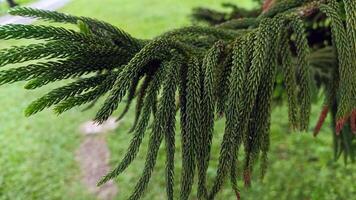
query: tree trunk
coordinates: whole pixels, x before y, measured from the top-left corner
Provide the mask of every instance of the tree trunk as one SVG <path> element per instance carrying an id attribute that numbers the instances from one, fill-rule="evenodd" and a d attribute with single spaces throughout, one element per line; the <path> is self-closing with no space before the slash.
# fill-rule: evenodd
<path id="1" fill-rule="evenodd" d="M 8 3 L 10 7 L 14 7 L 18 5 L 14 0 L 7 0 Z"/>
<path id="2" fill-rule="evenodd" d="M 269 10 L 271 6 L 275 3 L 275 0 L 264 0 L 263 5 L 263 12 L 265 12 Z"/>

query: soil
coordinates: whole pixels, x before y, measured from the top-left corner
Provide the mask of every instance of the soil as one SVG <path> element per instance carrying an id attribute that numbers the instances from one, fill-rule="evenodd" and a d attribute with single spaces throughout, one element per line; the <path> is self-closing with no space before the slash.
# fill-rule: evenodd
<path id="1" fill-rule="evenodd" d="M 76 159 L 79 163 L 82 174 L 82 181 L 90 193 L 91 193 L 101 200 L 112 200 L 117 195 L 118 191 L 117 185 L 111 180 L 102 186 L 97 187 L 97 183 L 101 177 L 107 174 L 110 170 L 109 162 L 110 156 L 110 152 L 107 145 L 105 138 L 105 134 L 118 127 L 118 123 L 113 119 L 109 119 L 108 121 L 101 125 L 96 124 L 91 121 L 83 123 L 80 128 L 81 132 L 84 136 L 84 140 L 79 147 L 76 152 Z"/>

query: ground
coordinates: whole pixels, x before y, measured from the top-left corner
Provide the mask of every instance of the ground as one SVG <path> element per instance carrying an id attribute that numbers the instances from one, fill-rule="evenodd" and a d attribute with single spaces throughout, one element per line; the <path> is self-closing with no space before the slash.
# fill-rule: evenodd
<path id="1" fill-rule="evenodd" d="M 77 108 L 58 117 L 48 110 L 29 118 L 24 118 L 23 109 L 34 99 L 49 90 L 53 85 L 34 91 L 27 91 L 23 89 L 23 83 L 0 87 L 0 199 L 50 199 L 94 199 L 94 196 L 90 194 L 80 180 L 80 168 L 75 157 L 76 150 L 85 138 L 79 133 L 79 125 L 92 118 L 98 106 L 93 110 L 83 113 Z M 242 189 L 243 199 L 333 200 L 355 198 L 356 190 L 354 186 L 356 167 L 351 165 L 345 166 L 342 161 L 334 162 L 333 157 L 331 134 L 325 126 L 317 139 L 313 138 L 311 133 L 292 133 L 288 131 L 286 107 L 282 106 L 274 110 L 272 125 L 270 164 L 267 176 L 263 184 L 256 177 L 251 189 Z M 61 10 L 71 14 L 95 17 L 112 23 L 131 33 L 136 37 L 150 38 L 166 30 L 190 24 L 188 16 L 192 7 L 200 5 L 215 7 L 226 0 L 144 0 L 89 0 L 74 0 Z M 133 120 L 133 113 L 132 112 L 123 120 L 117 130 L 108 135 L 107 140 L 111 154 L 110 162 L 113 166 L 120 161 L 127 147 L 130 136 L 127 132 Z M 128 170 L 116 180 L 119 189 L 116 199 L 124 199 L 129 196 L 142 170 L 146 151 L 146 140 L 138 158 Z M 144 199 L 160 200 L 165 199 L 164 178 L 163 179 L 165 156 L 162 150 L 160 154 L 156 169 Z M 217 199 L 235 199 L 228 185 L 227 186 Z M 22 44 L 24 42 L 12 41 L 0 41 L 0 48 Z M 218 147 L 219 141 L 215 140 L 212 159 L 215 166 L 219 151 Z M 215 133 L 221 139 L 223 127 L 223 121 L 219 121 Z M 312 124 L 314 124 L 321 105 L 316 105 L 313 110 Z M 216 171 L 213 165 L 209 170 L 209 176 L 213 177 Z M 236 1 L 246 6 L 251 6 L 248 0 Z M 179 181 L 179 168 L 175 179 Z M 179 152 L 176 160 L 181 161 Z"/>

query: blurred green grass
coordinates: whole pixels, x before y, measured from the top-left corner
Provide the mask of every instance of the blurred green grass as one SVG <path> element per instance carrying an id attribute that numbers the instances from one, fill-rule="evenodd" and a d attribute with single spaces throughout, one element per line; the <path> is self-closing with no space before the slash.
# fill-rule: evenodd
<path id="1" fill-rule="evenodd" d="M 89 199 L 94 198 L 88 194 L 80 183 L 79 170 L 74 158 L 74 152 L 82 139 L 78 133 L 78 125 L 94 116 L 95 109 L 81 114 L 80 109 L 75 109 L 58 117 L 50 111 L 46 111 L 29 118 L 24 118 L 23 109 L 35 98 L 61 83 L 56 84 L 34 91 L 25 91 L 22 83 L 0 87 L 0 199 Z M 285 106 L 275 108 L 272 118 L 270 164 L 267 176 L 262 184 L 256 176 L 251 189 L 245 189 L 241 186 L 243 199 L 253 199 L 324 200 L 353 199 L 356 195 L 355 182 L 356 178 L 354 174 L 356 167 L 349 165 L 345 166 L 342 162 L 333 162 L 331 133 L 325 126 L 317 139 L 312 137 L 310 133 L 289 133 L 287 126 L 287 112 Z M 61 11 L 77 15 L 90 16 L 110 22 L 116 25 L 137 37 L 144 38 L 150 38 L 167 30 L 190 24 L 188 16 L 194 6 L 207 6 L 217 8 L 224 0 L 202 0 L 198 1 L 184 0 L 105 0 L 74 0 Z M 114 167 L 123 157 L 131 137 L 127 132 L 133 121 L 133 112 L 130 112 L 121 123 L 118 130 L 107 137 L 112 156 L 111 163 Z M 129 169 L 117 179 L 119 194 L 116 199 L 124 199 L 128 197 L 140 175 L 144 164 L 147 142 L 147 136 L 137 159 Z M 144 199 L 165 199 L 164 176 L 165 153 L 161 150 L 155 171 Z M 223 134 L 223 120 L 217 122 L 212 160 L 212 165 L 209 169 L 209 178 L 213 178 L 216 172 L 216 167 L 219 150 L 218 146 Z M 179 182 L 181 156 L 179 142 L 177 141 L 176 170 L 176 181 Z M 217 199 L 235 199 L 228 184 Z M 21 41 L 0 41 L 0 48 L 25 43 Z M 313 109 L 312 124 L 315 123 L 320 105 L 316 105 Z M 247 7 L 252 5 L 250 0 L 242 0 L 237 3 Z M 180 186 L 176 184 L 176 192 Z M 255 175 L 258 176 L 258 168 Z"/>
<path id="2" fill-rule="evenodd" d="M 2 0 L 4 1 L 0 1 L 0 17 L 2 14 L 6 14 L 6 13 L 9 8 L 9 6 L 7 2 L 5 1 L 7 0 Z M 20 5 L 25 5 L 34 1 L 35 0 L 16 0 L 14 1 Z"/>

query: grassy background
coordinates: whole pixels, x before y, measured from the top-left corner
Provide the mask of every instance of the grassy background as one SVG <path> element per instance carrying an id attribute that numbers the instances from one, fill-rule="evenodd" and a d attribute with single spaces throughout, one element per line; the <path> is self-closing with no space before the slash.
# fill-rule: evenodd
<path id="1" fill-rule="evenodd" d="M 9 6 L 7 2 L 5 1 L 7 0 L 3 0 L 1 1 L 0 2 L 0 15 L 6 13 L 9 8 Z M 29 3 L 35 1 L 33 0 L 16 0 L 14 1 L 20 5 L 25 5 Z"/>
<path id="2" fill-rule="evenodd" d="M 0 199 L 92 199 L 80 182 L 78 166 L 74 158 L 74 152 L 82 139 L 78 132 L 78 125 L 94 116 L 95 110 L 83 113 L 75 109 L 58 117 L 48 110 L 30 118 L 24 118 L 23 109 L 34 99 L 59 84 L 52 85 L 36 91 L 26 91 L 22 88 L 23 84 L 0 86 Z M 356 195 L 355 182 L 356 178 L 354 174 L 356 167 L 349 165 L 345 166 L 342 162 L 333 162 L 333 157 L 331 135 L 327 128 L 323 129 L 318 138 L 313 138 L 310 133 L 290 133 L 287 128 L 286 107 L 275 108 L 273 115 L 271 140 L 270 165 L 267 176 L 263 183 L 256 178 L 251 189 L 247 190 L 242 188 L 243 199 L 252 199 L 325 200 L 354 199 Z M 61 10 L 70 14 L 90 16 L 110 22 L 122 28 L 138 38 L 150 38 L 169 29 L 190 24 L 188 16 L 192 7 L 203 5 L 211 7 L 218 7 L 223 0 L 112 0 L 74 0 Z M 119 128 L 107 138 L 112 155 L 111 163 L 114 165 L 119 162 L 126 150 L 130 136 L 126 133 L 132 122 L 133 115 L 132 111 L 122 122 Z M 116 180 L 119 187 L 119 195 L 116 199 L 124 199 L 129 196 L 142 170 L 146 151 L 147 137 L 138 158 L 126 172 Z M 165 156 L 161 150 L 154 174 L 144 199 L 165 199 L 164 178 L 164 168 Z M 213 150 L 212 165 L 209 169 L 209 177 L 213 179 L 216 169 L 217 158 L 219 151 L 218 147 L 223 131 L 223 121 L 219 121 L 215 132 L 216 138 Z M 217 199 L 235 199 L 228 184 Z M 0 41 L 0 48 L 25 43 L 21 41 Z M 312 123 L 315 123 L 320 105 L 316 105 L 313 109 Z M 178 151 L 176 177 L 177 183 L 179 179 L 180 155 Z M 246 7 L 252 6 L 249 0 L 234 1 Z"/>

